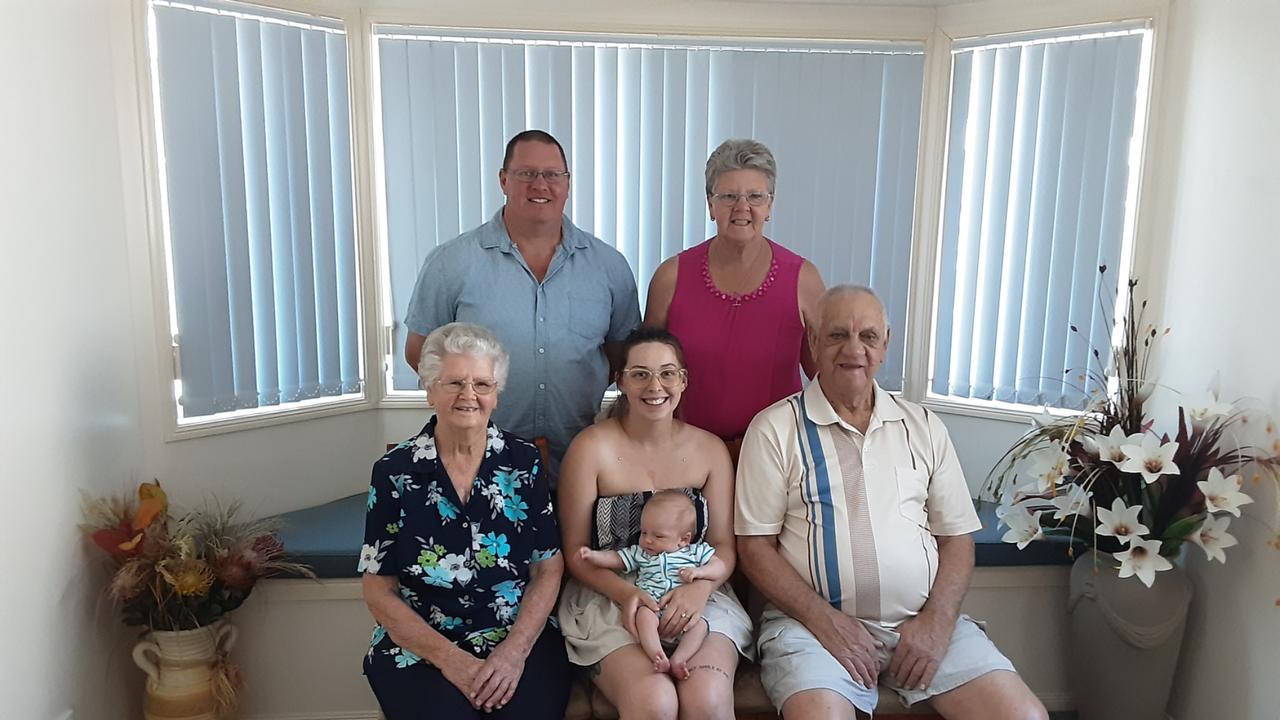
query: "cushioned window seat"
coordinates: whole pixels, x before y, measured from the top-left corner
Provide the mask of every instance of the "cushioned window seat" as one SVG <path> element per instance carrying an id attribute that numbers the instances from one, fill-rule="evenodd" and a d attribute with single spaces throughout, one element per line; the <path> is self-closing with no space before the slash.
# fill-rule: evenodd
<path id="1" fill-rule="evenodd" d="M 285 524 L 281 537 L 292 560 L 309 564 L 321 578 L 346 578 L 357 577 L 356 569 L 363 538 L 366 495 L 362 493 L 321 505 L 280 515 Z M 1056 540 L 1036 541 L 1021 551 L 1014 545 L 1000 541 L 1003 530 L 997 530 L 994 503 L 979 503 L 979 514 L 985 527 L 975 534 L 975 562 L 978 567 L 995 567 L 1049 565 L 1068 565 L 1072 562 L 1066 542 Z"/>

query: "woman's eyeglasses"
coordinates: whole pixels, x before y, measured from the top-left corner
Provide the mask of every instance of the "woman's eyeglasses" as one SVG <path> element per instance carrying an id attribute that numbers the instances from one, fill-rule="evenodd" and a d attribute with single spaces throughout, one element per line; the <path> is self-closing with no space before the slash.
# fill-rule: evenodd
<path id="1" fill-rule="evenodd" d="M 757 207 L 764 205 L 773 197 L 773 193 L 757 192 L 751 192 L 749 193 L 714 193 L 709 195 L 712 201 L 720 206 L 729 207 L 735 206 L 740 199 L 745 199 L 750 206 Z"/>
<path id="2" fill-rule="evenodd" d="M 663 368 L 655 371 L 643 366 L 633 366 L 622 370 L 622 378 L 627 382 L 639 386 L 647 386 L 655 376 L 661 385 L 666 388 L 675 387 L 686 374 L 686 369 L 668 368 Z"/>
<path id="3" fill-rule="evenodd" d="M 496 382 L 488 380 L 476 380 L 472 381 L 458 380 L 452 380 L 448 381 L 438 380 L 434 383 L 445 393 L 451 395 L 456 395 L 460 394 L 469 386 L 476 395 L 488 395 L 493 393 L 497 390 L 497 386 Z"/>

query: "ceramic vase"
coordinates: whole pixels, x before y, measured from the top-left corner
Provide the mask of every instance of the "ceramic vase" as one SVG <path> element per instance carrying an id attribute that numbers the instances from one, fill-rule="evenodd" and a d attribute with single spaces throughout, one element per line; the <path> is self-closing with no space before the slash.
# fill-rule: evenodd
<path id="1" fill-rule="evenodd" d="M 1069 676 L 1080 720 L 1167 720 L 1166 709 L 1179 656 L 1193 587 L 1184 569 L 1176 563 L 1171 570 L 1158 572 L 1150 589 L 1136 577 L 1118 578 L 1119 561 L 1110 554 L 1089 550 L 1076 560 L 1071 571 L 1069 589 Z"/>
<path id="2" fill-rule="evenodd" d="M 135 662 L 147 675 L 144 708 L 144 720 L 226 720 L 215 693 L 215 683 L 220 664 L 236 641 L 237 633 L 236 627 L 222 621 L 208 626 L 184 631 L 149 631 L 134 648 L 132 654 Z"/>

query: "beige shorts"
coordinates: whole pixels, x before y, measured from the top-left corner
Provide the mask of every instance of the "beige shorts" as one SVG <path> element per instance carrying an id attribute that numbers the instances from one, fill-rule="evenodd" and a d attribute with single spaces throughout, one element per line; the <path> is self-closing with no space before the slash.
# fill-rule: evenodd
<path id="1" fill-rule="evenodd" d="M 806 690 L 827 689 L 839 692 L 861 711 L 870 714 L 874 711 L 878 696 L 877 688 L 866 688 L 852 678 L 845 669 L 800 622 L 770 607 L 761 617 L 758 645 L 762 683 L 772 703 L 779 711 L 791 695 Z M 987 637 L 983 624 L 961 614 L 956 624 L 949 647 L 930 684 L 925 690 L 896 687 L 886 671 L 899 638 L 898 632 L 875 623 L 862 622 L 874 637 L 882 642 L 880 683 L 894 690 L 907 706 L 954 689 L 987 673 L 998 670 L 1014 671 L 1013 665 Z"/>

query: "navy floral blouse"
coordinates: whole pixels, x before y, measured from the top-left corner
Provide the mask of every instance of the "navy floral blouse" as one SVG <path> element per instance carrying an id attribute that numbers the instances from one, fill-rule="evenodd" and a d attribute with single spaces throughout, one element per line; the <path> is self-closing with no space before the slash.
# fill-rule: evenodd
<path id="1" fill-rule="evenodd" d="M 436 454 L 434 437 L 436 421 L 434 416 L 418 435 L 396 446 L 374 465 L 368 497 L 364 543 L 358 566 L 359 573 L 397 576 L 402 597 L 433 628 L 461 648 L 483 658 L 505 638 L 518 613 L 532 565 L 559 553 L 559 533 L 538 450 L 533 444 L 489 424 L 486 452 L 465 507 Z M 397 646 L 380 624 L 374 628 L 364 672 L 405 667 L 425 661 L 412 652 Z"/>

